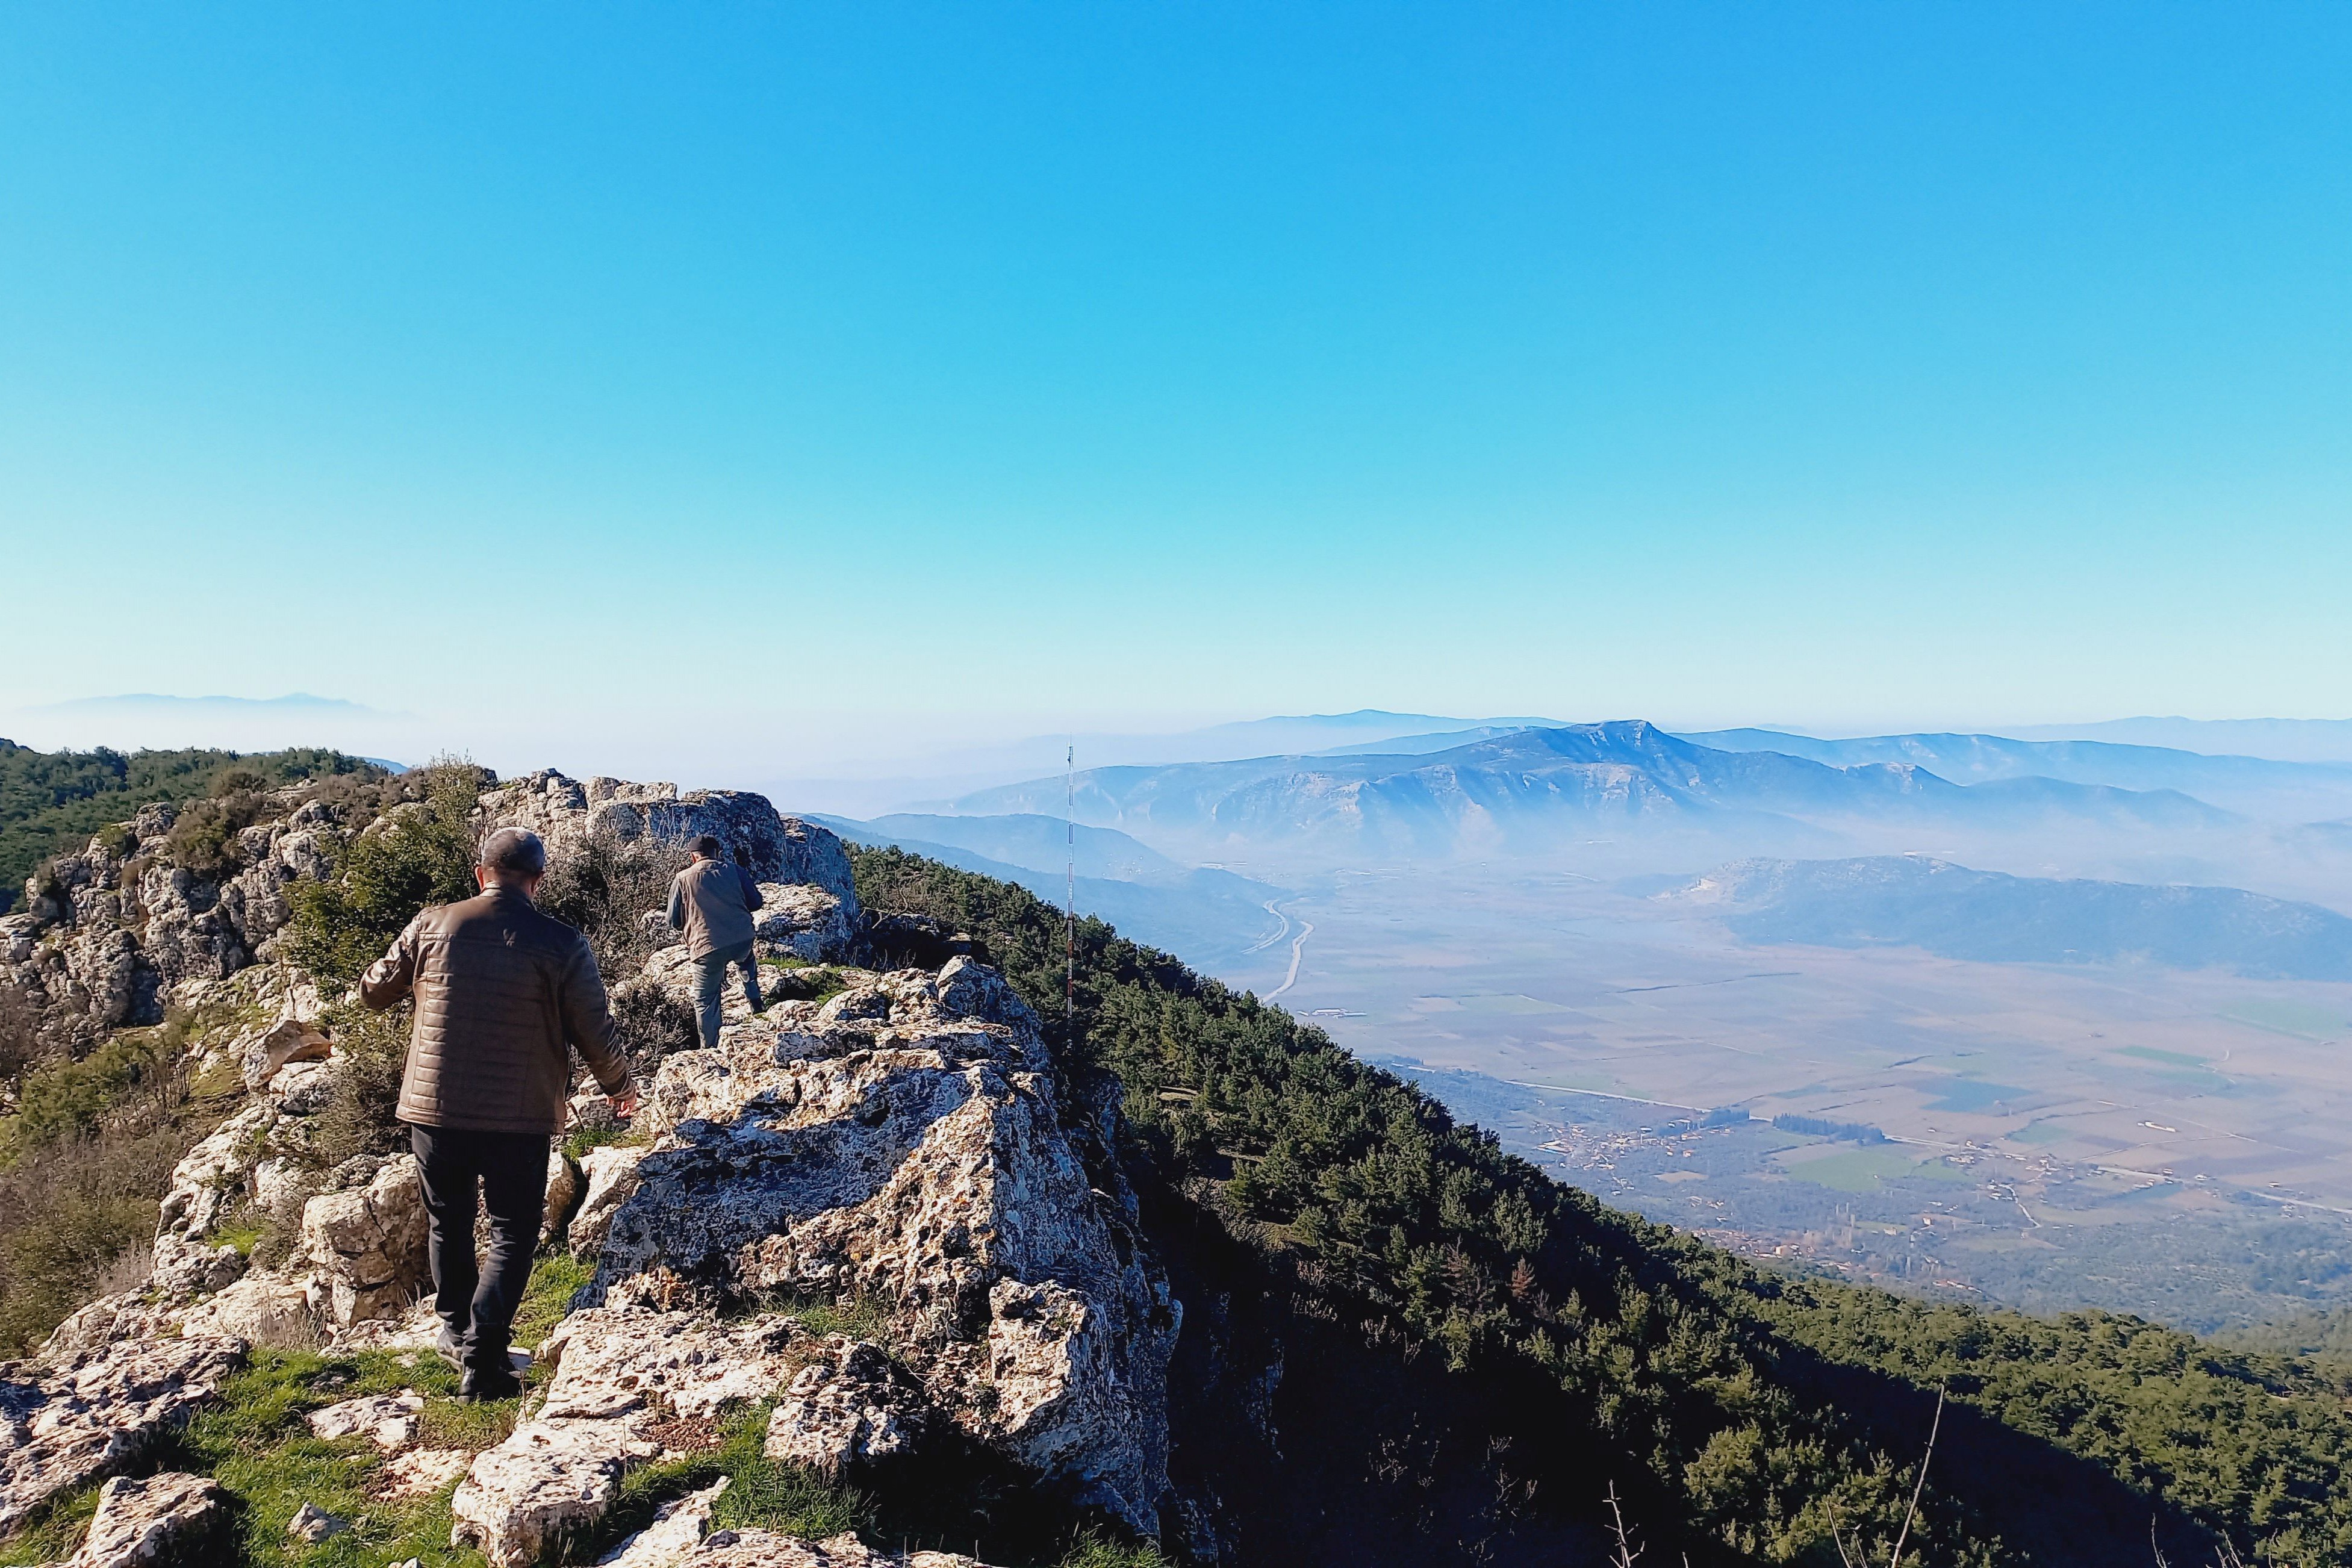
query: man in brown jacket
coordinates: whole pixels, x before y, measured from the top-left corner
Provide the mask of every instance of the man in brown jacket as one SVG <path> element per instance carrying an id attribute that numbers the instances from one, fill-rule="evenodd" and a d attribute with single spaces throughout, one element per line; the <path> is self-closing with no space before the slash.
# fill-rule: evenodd
<path id="1" fill-rule="evenodd" d="M 547 861 L 537 835 L 509 826 L 488 834 L 479 847 L 475 875 L 481 896 L 421 911 L 361 981 L 363 1005 L 383 1010 L 414 994 L 415 1016 L 397 1110 L 422 1170 L 443 1354 L 465 1371 L 460 1393 L 477 1400 L 510 1397 L 520 1391 L 507 1357 L 511 1322 L 526 1286 L 542 1215 L 551 1140 L 562 1127 L 572 1069 L 566 1044 L 578 1050 L 620 1116 L 633 1115 L 637 1102 L 594 957 L 583 935 L 532 906 Z M 487 1272 L 478 1268 L 474 1245 L 478 1189 L 489 1215 L 492 1242 Z"/>
<path id="2" fill-rule="evenodd" d="M 755 1014 L 764 1009 L 758 984 L 753 912 L 762 907 L 763 898 L 751 876 L 739 866 L 719 859 L 722 848 L 716 836 L 703 834 L 691 844 L 692 861 L 672 881 L 667 913 L 671 927 L 685 931 L 689 957 L 698 964 L 698 1016 L 701 1045 L 706 1048 L 717 1047 L 723 1016 L 721 1000 L 729 964 L 740 968 L 745 1002 Z"/>

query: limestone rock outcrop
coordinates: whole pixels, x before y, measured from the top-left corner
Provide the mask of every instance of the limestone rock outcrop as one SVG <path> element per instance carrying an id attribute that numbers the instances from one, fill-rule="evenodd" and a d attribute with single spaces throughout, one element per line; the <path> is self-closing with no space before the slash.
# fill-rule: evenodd
<path id="1" fill-rule="evenodd" d="M 812 963 L 843 960 L 851 954 L 856 937 L 856 908 L 854 896 L 846 897 L 813 883 L 792 884 L 771 882 L 760 885 L 764 905 L 754 916 L 754 932 L 758 955 L 768 958 L 795 958 Z"/>
<path id="2" fill-rule="evenodd" d="M 842 902 L 855 924 L 856 896 L 847 853 L 840 839 L 825 828 L 778 814 L 767 798 L 745 792 L 700 790 L 679 795 L 673 784 L 633 784 L 601 777 L 582 783 L 550 770 L 520 778 L 483 795 L 479 812 L 484 827 L 509 825 L 530 827 L 553 848 L 602 835 L 624 845 L 645 837 L 682 847 L 702 833 L 718 837 L 730 859 L 749 871 L 756 882 L 814 885 Z"/>
<path id="3" fill-rule="evenodd" d="M 704 1314 L 612 1308 L 572 1312 L 541 1349 L 541 1363 L 551 1370 L 541 1404 L 509 1437 L 479 1457 L 453 1498 L 457 1542 L 477 1545 L 499 1568 L 532 1563 L 551 1545 L 598 1519 L 612 1503 L 628 1467 L 660 1457 L 657 1424 L 674 1417 L 710 1416 L 730 1402 L 763 1400 L 792 1375 L 795 1329 L 788 1318 L 771 1317 L 730 1326 Z"/>
<path id="4" fill-rule="evenodd" d="M 314 1313 L 339 1328 L 370 1320 L 395 1317 L 405 1310 L 428 1277 L 427 1225 L 420 1171 L 413 1155 L 402 1154 L 376 1163 L 362 1186 L 359 1171 L 337 1172 L 344 1180 L 339 1188 L 310 1198 L 302 1212 L 302 1249 L 312 1268 L 310 1300 Z"/>
<path id="5" fill-rule="evenodd" d="M 942 1418 L 1139 1530 L 1151 1531 L 1165 1483 L 1165 1367 L 1181 1316 L 1118 1202 L 1098 1189 L 1065 1137 L 1037 1019 L 993 971 L 960 958 L 934 975 L 913 970 L 877 977 L 815 1007 L 786 1003 L 727 1028 L 718 1049 L 679 1053 L 662 1063 L 641 1118 L 656 1141 L 626 1174 L 633 1187 L 607 1222 L 594 1290 L 624 1297 L 654 1289 L 668 1300 L 713 1303 L 777 1294 L 868 1300 L 889 1313 L 896 1352 Z"/>
<path id="6" fill-rule="evenodd" d="M 164 1434 L 217 1398 L 220 1385 L 246 1360 L 247 1345 L 237 1339 L 203 1337 L 171 1340 L 124 1340 L 69 1358 L 55 1369 L 41 1371 L 23 1363 L 0 1363 L 0 1534 L 4 1534 L 50 1497 L 107 1476 L 132 1463 Z"/>
<path id="7" fill-rule="evenodd" d="M 166 1568 L 204 1559 L 226 1522 L 227 1497 L 210 1479 L 182 1473 L 163 1473 L 141 1479 L 115 1477 L 103 1486 L 83 1544 L 64 1568 Z"/>
<path id="8" fill-rule="evenodd" d="M 544 773 L 484 792 L 475 823 L 531 826 L 557 849 L 598 839 L 676 845 L 711 832 L 762 885 L 761 956 L 831 966 L 796 978 L 799 994 L 754 1016 L 734 996 L 716 1049 L 665 1049 L 628 1139 L 549 1163 L 547 1228 L 593 1266 L 592 1282 L 539 1352 L 544 1371 L 510 1436 L 477 1456 L 420 1447 L 417 1395 L 368 1396 L 310 1414 L 314 1434 L 383 1448 L 387 1493 L 431 1489 L 459 1470 L 453 1533 L 502 1568 L 535 1562 L 604 1515 L 631 1468 L 709 1441 L 713 1421 L 765 1405 L 764 1448 L 776 1460 L 868 1480 L 913 1457 L 983 1450 L 1075 1503 L 1154 1535 L 1168 1492 L 1166 1370 L 1182 1314 L 1134 1223 L 1134 1200 L 1103 1148 L 1112 1109 L 1063 1105 L 1039 1021 L 1000 974 L 971 956 L 885 973 L 839 967 L 863 949 L 942 957 L 978 947 L 924 928 L 925 943 L 872 942 L 840 839 L 751 795 Z M 126 1470 L 163 1431 L 211 1400 L 253 1343 L 427 1348 L 436 1324 L 415 1306 L 428 1270 L 420 1178 L 410 1156 L 362 1155 L 330 1169 L 319 1124 L 342 1070 L 317 988 L 268 959 L 299 879 L 326 874 L 341 828 L 310 804 L 241 834 L 226 879 L 204 883 L 151 852 L 173 820 L 163 807 L 63 861 L 26 914 L 0 921 L 0 968 L 98 1026 L 150 1019 L 164 999 L 228 1009 L 205 1062 L 243 1080 L 244 1103 L 179 1163 L 163 1200 L 149 1279 L 83 1308 L 52 1336 L 37 1362 L 0 1366 L 0 1534 L 56 1492 Z M 883 1559 L 846 1536 L 821 1542 L 711 1526 L 714 1490 L 680 1502 L 625 1550 L 632 1568 L 686 1563 L 877 1568 Z M 675 946 L 614 986 L 677 1004 L 695 978 Z M 292 1256 L 272 1269 L 249 1268 L 241 1246 L 256 1215 L 299 1232 Z M 924 1568 L 978 1568 L 969 1558 L 916 1552 Z M 163 1488 L 158 1509 L 195 1509 L 201 1499 Z"/>
<path id="9" fill-rule="evenodd" d="M 292 914 L 291 887 L 327 876 L 340 832 L 329 809 L 293 786 L 273 793 L 274 817 L 236 834 L 226 872 L 208 877 L 173 863 L 165 847 L 179 809 L 167 804 L 142 806 L 130 821 L 93 837 L 83 849 L 51 860 L 46 875 L 27 882 L 25 910 L 0 921 L 0 980 L 12 981 L 43 1011 L 76 1018 L 97 1029 L 161 1022 L 166 999 L 236 974 L 255 963 Z"/>

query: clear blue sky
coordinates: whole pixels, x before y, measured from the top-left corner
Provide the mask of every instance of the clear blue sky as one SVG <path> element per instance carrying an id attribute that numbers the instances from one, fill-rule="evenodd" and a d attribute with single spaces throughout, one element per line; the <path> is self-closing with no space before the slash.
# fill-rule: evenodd
<path id="1" fill-rule="evenodd" d="M 596 732 L 726 712 L 787 738 L 828 722 L 1027 729 L 1362 707 L 1853 727 L 2352 710 L 2352 7 L 1926 5 L 1849 5 L 14 6 L 0 13 L 0 510 L 13 633 L 0 708 L 113 691 L 320 692 L 474 725 L 509 697 Z"/>

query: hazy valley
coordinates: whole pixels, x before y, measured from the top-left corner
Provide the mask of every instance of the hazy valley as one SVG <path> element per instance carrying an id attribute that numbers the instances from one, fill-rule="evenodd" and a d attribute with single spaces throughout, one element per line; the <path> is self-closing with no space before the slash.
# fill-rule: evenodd
<path id="1" fill-rule="evenodd" d="M 1526 729 L 1467 721 L 1446 730 L 1294 754 L 1080 770 L 1071 792 L 1080 833 L 1078 901 L 1308 1016 L 1356 1052 L 1402 1068 L 1566 1181 L 1759 1256 L 2036 1309 L 2103 1305 L 2210 1330 L 2352 1300 L 2352 766 L 2099 742 L 1922 734 L 1829 742 L 1759 730 L 1677 737 L 1638 723 Z M 993 787 L 859 832 L 989 853 L 1044 897 L 1060 897 L 1062 777 Z M 1871 1142 L 1801 1129 L 1810 1124 L 1884 1134 Z"/>

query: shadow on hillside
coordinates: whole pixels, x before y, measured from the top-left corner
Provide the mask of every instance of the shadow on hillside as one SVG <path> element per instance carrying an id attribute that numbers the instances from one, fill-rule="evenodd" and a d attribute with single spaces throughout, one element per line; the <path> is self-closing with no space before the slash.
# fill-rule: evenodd
<path id="1" fill-rule="evenodd" d="M 1613 1483 L 1647 1563 L 1706 1567 L 1752 1561 L 1688 1530 L 1640 1458 L 1577 1420 L 1568 1402 L 1541 1377 L 1451 1374 L 1437 1353 L 1368 1340 L 1362 1327 L 1305 1296 L 1204 1209 L 1134 1172 L 1145 1225 L 1187 1314 L 1171 1373 L 1171 1476 L 1185 1507 L 1165 1521 L 1167 1541 L 1240 1568 L 1417 1568 L 1444 1563 L 1579 1568 L 1609 1561 L 1604 1494 Z M 2182 1514 L 2134 1493 L 2099 1467 L 1957 1404 L 1948 1408 L 1931 1473 L 1944 1492 L 1976 1500 L 1967 1522 L 1972 1538 L 2000 1537 L 2021 1559 L 2068 1568 L 2154 1568 L 2150 1530 L 2174 1564 L 2210 1563 L 2213 1542 Z M 1842 1409 L 1899 1466 L 1915 1462 L 1934 1416 L 1935 1393 L 1782 1342 L 1780 1371 L 1794 1390 Z"/>

